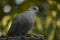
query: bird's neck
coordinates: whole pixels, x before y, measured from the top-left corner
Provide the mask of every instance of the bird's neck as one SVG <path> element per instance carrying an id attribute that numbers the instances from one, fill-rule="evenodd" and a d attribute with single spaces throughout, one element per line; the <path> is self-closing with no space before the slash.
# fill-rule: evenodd
<path id="1" fill-rule="evenodd" d="M 29 14 L 33 16 L 37 15 L 36 14 L 36 13 L 32 11 L 28 11 L 28 15 Z"/>

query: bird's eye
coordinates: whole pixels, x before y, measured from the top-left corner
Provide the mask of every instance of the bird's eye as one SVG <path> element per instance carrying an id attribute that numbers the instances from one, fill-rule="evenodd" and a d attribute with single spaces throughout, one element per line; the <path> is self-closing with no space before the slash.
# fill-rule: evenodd
<path id="1" fill-rule="evenodd" d="M 36 10 L 38 9 L 34 8 L 32 9 Z"/>

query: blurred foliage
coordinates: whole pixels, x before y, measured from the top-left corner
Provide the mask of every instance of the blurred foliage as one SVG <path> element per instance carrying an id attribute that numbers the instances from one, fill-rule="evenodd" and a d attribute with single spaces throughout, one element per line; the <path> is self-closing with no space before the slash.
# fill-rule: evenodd
<path id="1" fill-rule="evenodd" d="M 18 8 L 15 8 L 14 4 L 14 0 L 0 0 L 0 28 L 4 36 L 6 36 L 7 33 L 11 25 L 13 18 L 18 14 L 27 10 L 30 6 L 35 5 L 39 7 L 40 11 L 40 13 L 35 16 L 36 21 L 35 19 L 35 25 L 33 25 L 33 26 L 29 32 L 27 33 L 32 34 L 41 34 L 45 36 L 45 40 L 60 40 L 60 0 L 23 0 L 25 1 L 21 4 L 16 7 Z M 12 8 L 10 12 L 8 13 L 4 13 L 3 10 L 3 8 L 6 4 L 7 6 L 7 4 L 11 6 Z"/>

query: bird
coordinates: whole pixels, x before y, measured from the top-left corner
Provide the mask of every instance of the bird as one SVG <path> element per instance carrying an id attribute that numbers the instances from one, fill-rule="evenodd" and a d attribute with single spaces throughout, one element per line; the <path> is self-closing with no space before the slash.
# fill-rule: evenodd
<path id="1" fill-rule="evenodd" d="M 26 33 L 31 29 L 35 22 L 35 18 L 34 18 L 37 12 L 38 13 L 39 12 L 39 8 L 36 6 L 33 6 L 29 7 L 27 11 L 20 13 L 14 18 L 13 18 L 11 26 L 7 34 L 7 36 L 16 36 L 28 34 Z"/>

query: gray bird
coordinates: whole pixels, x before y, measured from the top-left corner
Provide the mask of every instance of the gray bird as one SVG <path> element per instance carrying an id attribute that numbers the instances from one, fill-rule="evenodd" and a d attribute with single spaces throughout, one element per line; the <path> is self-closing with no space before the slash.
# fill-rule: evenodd
<path id="1" fill-rule="evenodd" d="M 31 7 L 26 11 L 22 13 L 21 13 L 14 18 L 10 29 L 9 30 L 7 35 L 9 36 L 13 36 L 24 35 L 30 30 L 34 23 L 35 18 L 34 20 L 34 18 L 37 12 L 39 12 L 39 8 L 37 6 L 33 6 Z"/>

